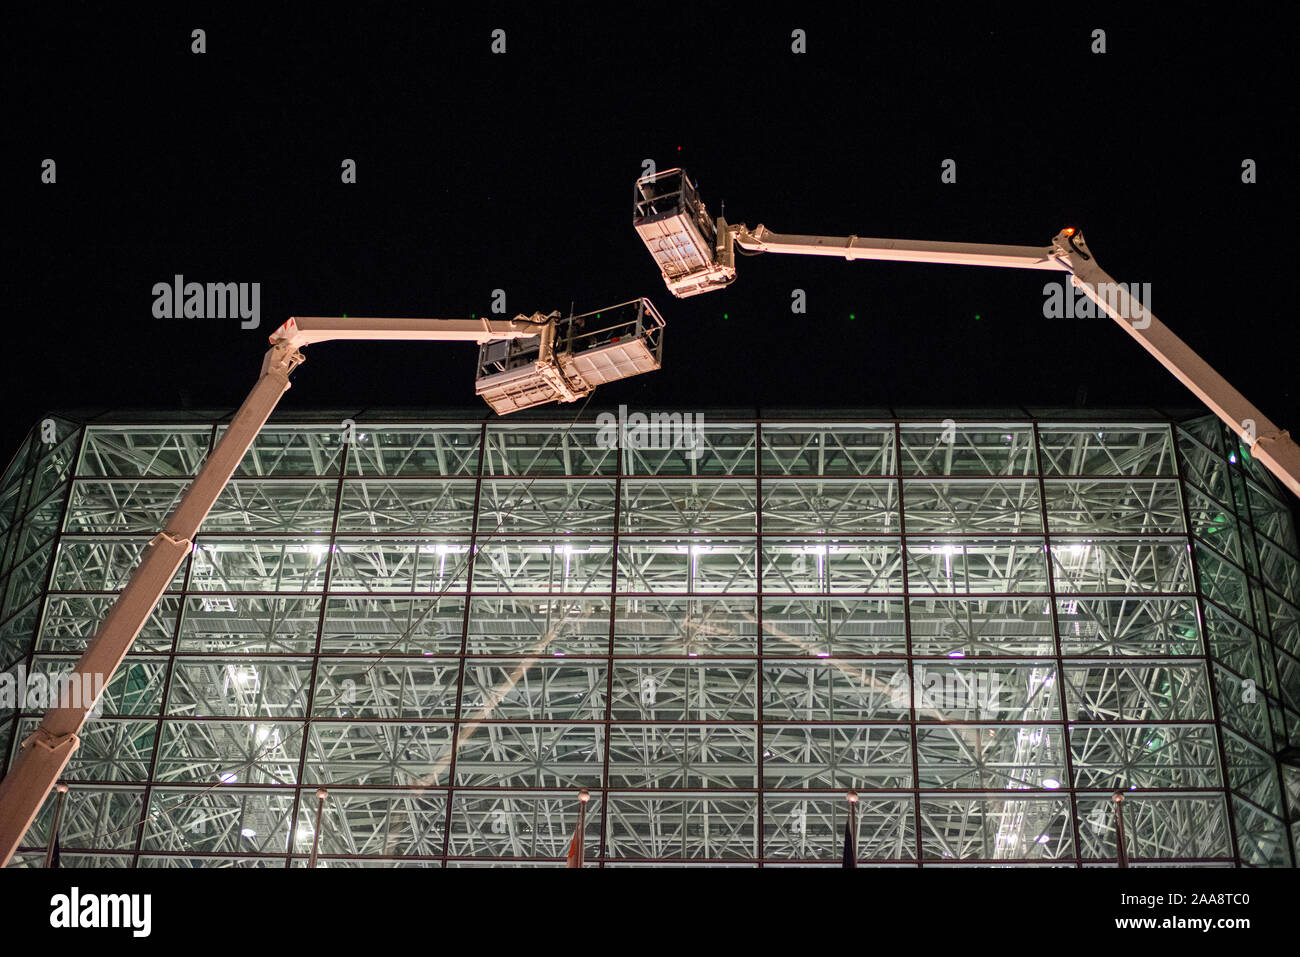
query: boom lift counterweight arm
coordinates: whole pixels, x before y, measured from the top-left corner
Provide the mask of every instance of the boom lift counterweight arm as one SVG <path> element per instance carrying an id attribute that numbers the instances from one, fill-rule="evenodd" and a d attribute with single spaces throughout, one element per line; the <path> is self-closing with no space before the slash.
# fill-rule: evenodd
<path id="1" fill-rule="evenodd" d="M 1248 444 L 1252 454 L 1298 497 L 1300 493 L 1300 447 L 1146 308 L 1123 284 L 1117 283 L 1095 263 L 1081 232 L 1071 226 L 1058 233 L 1049 246 L 1035 247 L 863 238 L 777 234 L 760 225 L 754 229 L 709 217 L 693 183 L 682 169 L 672 169 L 637 180 L 634 207 L 634 226 L 658 264 L 668 289 L 679 299 L 727 287 L 736 277 L 735 251 L 825 256 L 854 259 L 1002 267 L 1064 272 L 1100 310 L 1113 319 Z"/>

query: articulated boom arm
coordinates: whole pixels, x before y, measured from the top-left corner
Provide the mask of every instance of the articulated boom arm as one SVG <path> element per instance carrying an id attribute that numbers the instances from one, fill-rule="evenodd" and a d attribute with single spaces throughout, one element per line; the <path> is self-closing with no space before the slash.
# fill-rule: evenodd
<path id="1" fill-rule="evenodd" d="M 1071 281 L 1183 383 L 1250 446 L 1252 454 L 1295 494 L 1300 497 L 1300 449 L 1285 431 L 1281 430 L 1150 312 L 1123 284 L 1116 283 L 1093 259 L 1080 232 L 1071 226 L 1061 231 L 1048 246 L 1036 247 L 784 234 L 710 218 L 694 184 L 682 169 L 672 169 L 639 179 L 635 185 L 633 225 L 654 258 L 670 291 L 680 299 L 727 287 L 736 279 L 736 251 L 841 257 L 847 259 L 985 266 L 1065 272 L 1071 275 Z"/>
<path id="2" fill-rule="evenodd" d="M 719 250 L 734 271 L 734 261 L 725 247 L 729 242 L 746 251 L 828 256 L 852 259 L 971 265 L 1069 272 L 1072 283 L 1127 332 L 1250 446 L 1252 454 L 1295 494 L 1300 497 L 1300 448 L 1287 432 L 1279 428 L 1146 308 L 1124 284 L 1117 283 L 1094 261 L 1081 232 L 1072 227 L 1060 231 L 1049 248 L 843 237 L 829 237 L 776 234 L 761 225 L 752 231 L 743 225 L 730 226 L 719 218 L 717 228 Z"/>
<path id="3" fill-rule="evenodd" d="M 359 318 L 291 318 L 271 335 L 259 378 L 160 533 L 147 546 L 140 561 L 70 675 L 71 688 L 106 688 L 136 637 L 193 546 L 193 540 L 215 502 L 290 384 L 289 376 L 304 359 L 299 347 L 332 340 L 400 340 L 485 342 L 542 336 L 542 362 L 547 359 L 547 343 L 554 344 L 555 313 L 511 320 L 431 320 Z M 0 866 L 6 866 L 79 743 L 78 736 L 96 702 L 91 699 L 59 703 L 49 709 L 0 784 Z"/>
<path id="4" fill-rule="evenodd" d="M 1287 432 L 1275 424 L 1250 402 L 1206 361 L 1158 319 L 1120 283 L 1116 283 L 1093 259 L 1081 232 L 1071 227 L 1061 231 L 1053 240 L 1054 256 L 1058 261 L 1067 264 L 1073 283 L 1191 391 L 1249 446 L 1252 455 L 1294 494 L 1300 498 L 1300 448 Z"/>

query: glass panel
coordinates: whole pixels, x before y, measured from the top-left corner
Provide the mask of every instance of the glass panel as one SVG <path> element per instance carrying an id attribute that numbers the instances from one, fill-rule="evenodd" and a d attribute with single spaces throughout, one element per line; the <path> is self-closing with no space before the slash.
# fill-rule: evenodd
<path id="1" fill-rule="evenodd" d="M 917 756 L 921 788 L 974 790 L 995 789 L 1000 790 L 1039 789 L 1047 786 L 1043 782 L 1055 782 L 1056 788 L 1067 778 L 1061 728 L 1048 725 L 951 725 L 942 727 L 917 728 Z"/>
<path id="2" fill-rule="evenodd" d="M 340 468 L 345 434 L 343 427 L 325 429 L 319 428 L 266 426 L 262 429 L 238 466 L 235 476 L 337 476 Z M 218 442 L 227 429 L 223 426 L 218 429 Z"/>
<path id="3" fill-rule="evenodd" d="M 1072 719 L 1121 721 L 1211 719 L 1212 714 L 1204 663 L 1199 662 L 1106 660 L 1065 664 L 1065 683 L 1068 714 Z"/>
<path id="4" fill-rule="evenodd" d="M 318 850 L 319 855 L 369 855 L 431 858 L 442 855 L 447 799 L 442 793 L 393 793 L 337 790 L 332 792 L 323 809 Z M 315 825 L 315 808 L 305 801 L 300 804 L 294 850 L 300 854 L 310 854 Z"/>
<path id="5" fill-rule="evenodd" d="M 1170 432 L 1167 426 L 1126 426 L 1122 425 L 1066 426 L 1044 424 L 1039 427 L 1040 452 L 1044 475 L 1098 475 L 1141 476 L 1172 475 L 1176 473 Z"/>
<path id="6" fill-rule="evenodd" d="M 823 539 L 815 541 L 765 538 L 762 543 L 764 589 L 771 592 L 820 593 L 840 594 L 901 593 L 903 589 L 902 549 L 898 539 Z"/>
<path id="7" fill-rule="evenodd" d="M 909 534 L 928 533 L 961 533 L 975 535 L 1003 532 L 1018 533 L 1042 533 L 1042 520 L 1037 481 L 993 482 L 968 480 L 964 481 L 909 481 L 904 483 L 906 529 Z"/>
<path id="8" fill-rule="evenodd" d="M 763 783 L 766 788 L 788 789 L 801 788 L 872 789 L 911 788 L 913 782 L 911 729 L 906 726 L 860 725 L 768 725 L 763 728 Z"/>
<path id="9" fill-rule="evenodd" d="M 177 650 L 184 653 L 215 654 L 242 654 L 309 653 L 314 652 L 322 600 L 317 597 L 263 597 L 213 594 L 187 598 Z"/>
<path id="10" fill-rule="evenodd" d="M 333 481 L 296 481 L 284 482 L 233 480 L 226 487 L 204 522 L 201 531 L 214 534 L 249 532 L 328 535 L 333 523 L 337 483 Z"/>
<path id="11" fill-rule="evenodd" d="M 479 426 L 442 426 L 396 427 L 355 425 L 354 434 L 349 438 L 348 475 L 395 477 L 400 476 L 453 476 L 477 474 L 481 431 Z"/>
<path id="12" fill-rule="evenodd" d="M 908 562 L 908 587 L 914 593 L 963 593 L 1047 592 L 1048 586 L 1043 539 L 952 539 L 918 538 L 908 540 L 906 547 Z"/>
<path id="13" fill-rule="evenodd" d="M 752 721 L 757 717 L 758 668 L 757 662 L 661 661 L 643 661 L 629 660 L 618 663 L 614 671 L 611 715 L 614 720 L 641 721 Z M 604 668 L 598 670 L 603 681 Z"/>
<path id="14" fill-rule="evenodd" d="M 611 544 L 602 540 L 541 538 L 519 539 L 498 538 L 481 541 L 474 562 L 475 589 L 481 591 L 515 593 L 608 593 L 611 586 Z"/>
<path id="15" fill-rule="evenodd" d="M 1171 724 L 1151 725 L 1081 725 L 1073 725 L 1070 730 L 1071 757 L 1077 788 L 1127 790 L 1134 788 L 1151 789 L 1210 788 L 1221 786 L 1217 742 L 1212 725 Z"/>
<path id="16" fill-rule="evenodd" d="M 219 592 L 265 592 L 286 591 L 297 592 L 321 589 L 325 574 L 325 559 L 330 550 L 325 541 L 260 539 L 237 541 L 218 540 L 207 536 L 195 545 L 195 558 L 190 584 L 192 590 Z"/>
<path id="17" fill-rule="evenodd" d="M 347 480 L 344 484 L 339 509 L 338 531 L 342 534 L 355 533 L 423 533 L 443 534 L 468 533 L 473 529 L 475 483 L 471 481 L 420 481 Z"/>
<path id="18" fill-rule="evenodd" d="M 483 474 L 497 476 L 579 476 L 614 475 L 617 471 L 617 446 L 611 443 L 593 427 L 545 428 L 499 424 L 493 423 L 488 427 Z"/>
<path id="19" fill-rule="evenodd" d="M 1021 799 L 991 796 L 985 797 L 924 797 L 920 803 L 922 856 L 927 860 L 1049 860 L 1074 855 L 1069 802 L 1058 798 Z"/>
<path id="20" fill-rule="evenodd" d="M 619 544 L 619 589 L 626 592 L 671 593 L 708 593 L 753 592 L 757 589 L 754 539 L 646 539 L 623 537 Z"/>
<path id="21" fill-rule="evenodd" d="M 361 724 L 344 721 L 314 721 L 309 730 L 303 781 L 308 785 L 327 785 L 350 784 L 372 786 L 431 787 L 447 784 L 452 756 L 451 751 L 451 724 L 373 722 Z"/>
<path id="22" fill-rule="evenodd" d="M 508 659 L 476 659 L 465 663 L 460 712 L 471 719 L 486 718 L 503 721 L 568 720 L 599 720 L 604 718 L 608 669 L 605 663 L 551 656 L 518 660 Z M 454 707 L 455 685 L 452 671 L 448 699 L 444 705 Z M 448 663 L 449 672 L 455 663 Z"/>
<path id="23" fill-rule="evenodd" d="M 867 655 L 897 656 L 907 653 L 906 622 L 901 599 L 808 598 L 786 597 L 766 599 L 763 605 L 763 654 L 773 656 L 853 657 Z"/>
<path id="24" fill-rule="evenodd" d="M 824 796 L 784 795 L 764 798 L 764 856 L 770 859 L 808 861 L 840 861 L 848 812 L 842 799 Z M 914 860 L 916 843 L 912 797 L 863 796 L 858 801 L 856 815 L 855 853 L 858 861 Z"/>
<path id="25" fill-rule="evenodd" d="M 894 430 L 892 425 L 864 426 L 840 425 L 802 425 L 766 423 L 762 427 L 762 467 L 764 475 L 815 475 L 880 476 L 895 474 Z"/>
<path id="26" fill-rule="evenodd" d="M 47 600 L 38 643 L 38 649 L 56 652 L 79 653 L 84 650 L 115 600 L 116 596 L 51 595 Z M 132 651 L 137 653 L 165 652 L 170 649 L 180 602 L 179 598 L 165 595 L 153 610 L 132 646 Z"/>
<path id="27" fill-rule="evenodd" d="M 322 654 L 393 655 L 418 654 L 424 656 L 456 654 L 460 652 L 464 627 L 465 597 L 452 598 L 332 597 L 327 602 L 320 649 Z"/>
<path id="28" fill-rule="evenodd" d="M 91 426 L 85 430 L 85 440 L 76 474 L 84 476 L 125 477 L 142 476 L 192 476 L 196 474 L 206 455 L 212 434 L 211 426 L 192 427 L 178 426 L 143 428 Z"/>
<path id="29" fill-rule="evenodd" d="M 1226 809 L 1222 792 L 1208 795 L 1144 794 L 1128 793 L 1122 807 L 1126 850 L 1130 860 L 1212 859 L 1232 856 Z M 1081 795 L 1077 798 L 1077 811 L 1080 821 L 1081 856 L 1088 858 L 1117 858 L 1117 831 L 1114 804 L 1109 794 L 1097 796 Z"/>
<path id="30" fill-rule="evenodd" d="M 622 532 L 652 534 L 702 534 L 753 533 L 757 531 L 756 492 L 754 480 L 703 481 L 697 480 L 628 480 L 623 481 L 620 526 Z"/>
<path id="31" fill-rule="evenodd" d="M 158 480 L 125 482 L 121 481 L 84 480 L 74 482 L 68 507 L 66 531 L 76 533 L 100 533 L 119 532 L 154 533 L 163 528 L 189 482 L 185 480 L 172 481 Z"/>
<path id="32" fill-rule="evenodd" d="M 926 598 L 913 598 L 909 603 L 913 655 L 963 657 L 990 656 L 1051 656 L 1057 654 L 1053 637 L 1050 600 L 1043 598 Z"/>
<path id="33" fill-rule="evenodd" d="M 981 425 L 955 424 L 950 421 L 932 426 L 906 424 L 900 425 L 902 473 L 908 475 L 1026 475 L 1036 472 L 1032 428 L 1022 425 Z"/>
<path id="34" fill-rule="evenodd" d="M 59 546 L 51 588 L 57 591 L 120 591 L 137 565 L 149 541 L 120 539 L 100 540 L 65 537 Z M 169 586 L 169 590 L 179 590 L 185 573 L 183 563 Z M 16 569 L 11 577 L 16 578 L 23 574 L 22 569 Z M 32 581 L 35 588 L 44 582 Z M 39 567 L 43 576 L 44 568 L 43 562 Z"/>
<path id="35" fill-rule="evenodd" d="M 456 785 L 478 787 L 507 787 L 574 788 L 599 786 L 601 781 L 605 731 L 602 725 L 522 724 L 481 723 L 462 730 L 463 740 L 457 753 L 455 771 Z"/>
<path id="36" fill-rule="evenodd" d="M 1112 533 L 1133 534 L 1182 532 L 1185 528 L 1177 482 L 1172 481 L 1116 480 L 1050 480 L 1045 483 L 1049 531 L 1056 533 Z"/>
<path id="37" fill-rule="evenodd" d="M 564 858 L 577 825 L 578 812 L 571 794 L 515 792 L 487 793 L 458 792 L 452 805 L 449 853 L 454 856 L 496 859 L 545 858 Z M 600 848 L 600 826 L 603 810 L 600 796 L 593 794 L 586 811 L 584 831 L 584 849 Z"/>
<path id="38" fill-rule="evenodd" d="M 334 546 L 334 559 L 330 580 L 330 590 L 336 592 L 430 592 L 438 595 L 450 591 L 464 591 L 468 580 L 469 542 L 465 539 L 435 540 L 369 539 L 344 539 Z"/>
<path id="39" fill-rule="evenodd" d="M 309 660 L 280 661 L 264 658 L 249 660 L 204 656 L 200 658 L 179 658 L 174 662 L 168 700 L 168 714 L 186 717 L 262 717 L 273 718 L 300 717 L 305 714 L 312 667 Z M 253 736 L 261 743 L 273 734 L 268 728 L 259 728 Z"/>
<path id="40" fill-rule="evenodd" d="M 467 650 L 470 655 L 528 655 L 546 653 L 554 655 L 581 655 L 606 654 L 609 646 L 610 611 L 608 598 L 583 596 L 560 600 L 521 597 L 475 598 L 471 603 Z"/>
<path id="41" fill-rule="evenodd" d="M 158 781 L 236 784 L 295 784 L 302 743 L 302 725 L 288 722 L 231 720 L 222 721 L 169 719 L 163 725 L 155 776 Z"/>
<path id="42" fill-rule="evenodd" d="M 614 620 L 614 652 L 616 656 L 630 655 L 696 657 L 754 655 L 757 648 L 758 625 L 754 598 L 679 598 L 654 596 L 619 599 Z"/>
<path id="43" fill-rule="evenodd" d="M 151 795 L 151 813 L 142 843 L 144 850 L 175 852 L 212 852 L 238 854 L 285 854 L 289 838 L 289 821 L 293 804 L 293 794 L 288 792 L 242 791 L 231 788 L 221 788 L 210 791 L 186 792 L 162 788 Z"/>
<path id="44" fill-rule="evenodd" d="M 623 436 L 623 452 L 626 474 L 658 476 L 683 475 L 754 475 L 756 468 L 756 434 L 754 425 L 737 426 L 706 424 L 682 427 L 666 418 L 656 419 L 668 413 L 652 413 L 642 432 L 638 430 L 632 414 L 628 416 Z"/>
<path id="45" fill-rule="evenodd" d="M 1064 593 L 1108 592 L 1116 593 L 1139 592 L 1190 592 L 1192 588 L 1191 568 L 1186 540 L 1180 539 L 1070 539 L 1054 537 L 1050 543 L 1056 589 Z"/>
<path id="46" fill-rule="evenodd" d="M 1100 655 L 1133 656 L 1195 655 L 1202 653 L 1194 598 L 1057 598 L 1057 618 L 1063 655 L 1092 656 Z"/>
<path id="47" fill-rule="evenodd" d="M 895 721 L 908 719 L 910 704 L 907 663 L 903 661 L 876 661 L 836 662 L 813 660 L 763 661 L 763 721 Z"/>
<path id="48" fill-rule="evenodd" d="M 479 534 L 547 533 L 551 535 L 612 532 L 614 519 L 614 483 L 610 481 L 555 481 L 528 479 L 524 480 L 483 480 L 479 510 Z"/>
<path id="49" fill-rule="evenodd" d="M 750 859 L 757 855 L 756 834 L 757 804 L 753 795 L 701 796 L 658 796 L 611 794 L 608 823 L 607 853 L 611 858 L 633 859 L 695 860 L 700 861 Z"/>

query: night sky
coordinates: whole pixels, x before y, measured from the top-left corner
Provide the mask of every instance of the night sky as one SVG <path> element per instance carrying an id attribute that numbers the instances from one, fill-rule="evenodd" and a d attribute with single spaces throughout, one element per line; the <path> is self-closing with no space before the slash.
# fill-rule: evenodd
<path id="1" fill-rule="evenodd" d="M 464 316 L 487 313 L 493 288 L 506 289 L 509 313 L 594 308 L 648 295 L 668 320 L 663 370 L 598 390 L 592 406 L 642 408 L 1195 407 L 1195 399 L 1109 319 L 1044 319 L 1042 285 L 1058 273 L 770 256 L 743 259 L 729 291 L 674 300 L 631 226 L 632 187 L 645 159 L 689 170 L 714 215 L 779 231 L 1046 246 L 1063 225 L 1081 226 L 1099 263 L 1121 282 L 1151 282 L 1153 311 L 1279 424 L 1300 432 L 1292 226 L 1296 219 L 1294 46 L 1280 20 L 1230 21 L 1221 5 L 1181 4 L 1159 19 L 1038 5 L 1021 20 L 985 5 L 956 22 L 942 5 L 890 20 L 865 3 L 850 14 L 760 13 L 764 5 L 701 13 L 696 4 L 531 7 L 432 4 L 401 14 L 320 6 L 293 16 L 170 7 L 160 12 L 48 7 L 39 20 L 9 25 L 4 167 L 7 310 L 1 459 L 46 411 L 75 408 L 234 409 L 255 380 L 268 334 L 290 315 Z M 312 347 L 280 409 L 407 407 L 487 409 L 473 394 L 474 346 L 337 344 Z M 194 282 L 260 282 L 262 327 L 244 331 L 234 319 L 154 319 L 152 286 L 179 273 Z M 792 289 L 807 291 L 808 314 L 790 313 Z M 940 163 L 957 160 L 957 184 L 940 183 Z M 791 53 L 792 29 L 807 30 L 807 54 Z M 56 159 L 57 183 L 41 184 L 42 159 Z M 357 184 L 339 181 L 344 158 L 357 161 Z M 1106 54 L 1090 53 L 1092 29 L 1106 30 Z M 205 29 L 207 53 L 190 53 L 192 29 Z M 1241 183 L 1244 158 L 1258 162 L 1257 184 Z M 507 53 L 490 53 L 493 29 L 506 30 Z"/>

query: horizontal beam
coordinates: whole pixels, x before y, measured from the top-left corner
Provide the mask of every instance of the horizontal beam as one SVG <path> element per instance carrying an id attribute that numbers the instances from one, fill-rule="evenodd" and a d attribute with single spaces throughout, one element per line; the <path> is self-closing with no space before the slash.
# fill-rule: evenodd
<path id="1" fill-rule="evenodd" d="M 545 323 L 541 318 L 530 319 L 520 316 L 513 320 L 463 319 L 428 319 L 353 317 L 292 317 L 270 336 L 271 343 L 285 342 L 294 348 L 320 342 L 341 340 L 364 341 L 457 341 L 481 343 L 497 340 L 523 338 L 540 335 Z"/>
<path id="2" fill-rule="evenodd" d="M 734 244 L 747 251 L 808 255 L 830 256 L 851 260 L 855 259 L 1002 267 L 1058 271 L 1069 271 L 1069 267 L 1058 260 L 1052 247 L 1015 246 L 867 238 L 857 237 L 813 236 L 774 233 L 760 225 L 752 232 L 743 226 L 738 227 Z"/>

